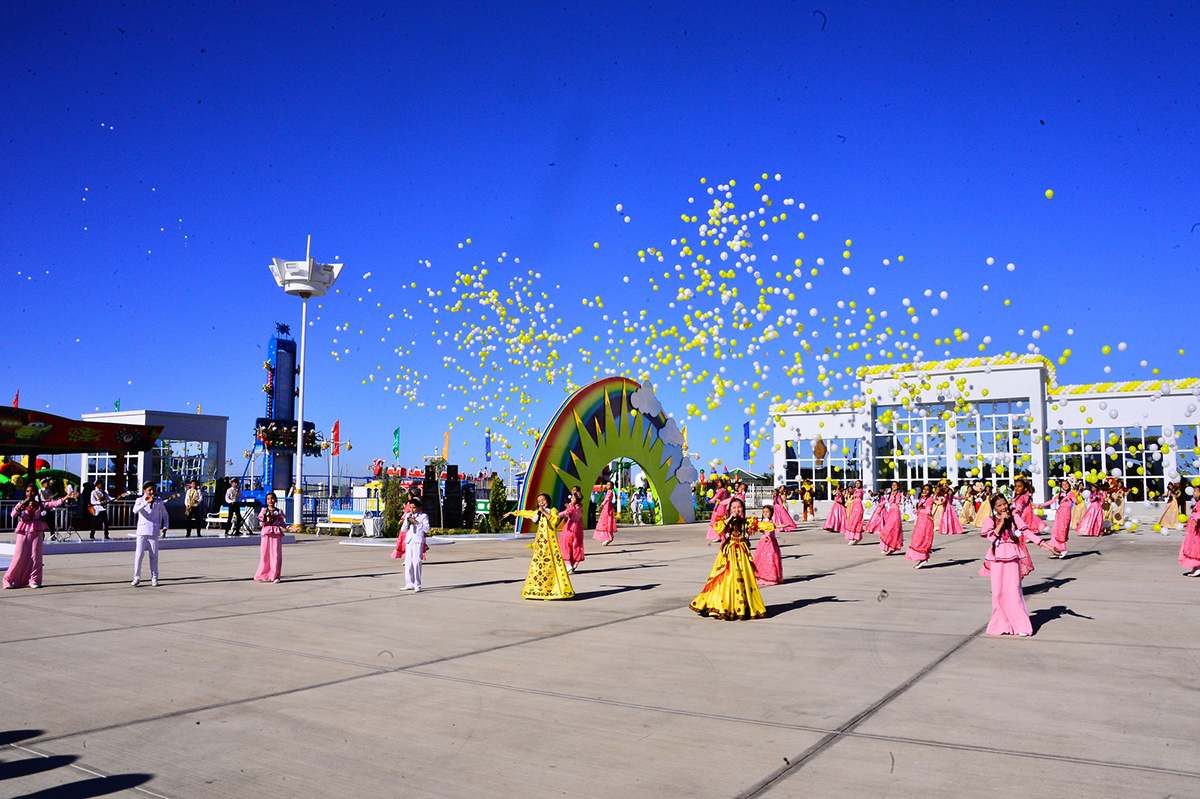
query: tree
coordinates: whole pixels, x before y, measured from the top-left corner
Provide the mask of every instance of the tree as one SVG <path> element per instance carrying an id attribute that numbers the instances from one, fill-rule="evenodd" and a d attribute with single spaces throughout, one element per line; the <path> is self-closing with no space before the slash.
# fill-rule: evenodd
<path id="1" fill-rule="evenodd" d="M 497 476 L 493 476 L 491 484 L 489 514 L 488 513 L 489 527 L 492 532 L 500 532 L 504 525 L 504 516 L 508 509 L 507 490 L 502 480 Z"/>
<path id="2" fill-rule="evenodd" d="M 399 529 L 404 510 L 404 504 L 407 499 L 406 493 L 403 488 L 400 480 L 390 479 L 385 478 L 383 491 L 385 504 L 384 515 L 384 525 L 385 535 L 390 537 L 399 535 Z"/>

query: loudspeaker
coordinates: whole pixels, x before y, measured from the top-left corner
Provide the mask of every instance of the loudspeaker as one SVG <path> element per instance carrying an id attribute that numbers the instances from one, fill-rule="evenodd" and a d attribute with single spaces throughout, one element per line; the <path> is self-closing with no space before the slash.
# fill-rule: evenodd
<path id="1" fill-rule="evenodd" d="M 471 483 L 463 487 L 462 498 L 462 527 L 469 529 L 473 529 L 476 524 L 476 501 L 475 486 Z"/>
<path id="2" fill-rule="evenodd" d="M 443 519 L 445 528 L 459 528 L 462 524 L 462 497 L 461 482 L 458 476 L 457 465 L 447 465 L 445 493 L 443 505 Z"/>

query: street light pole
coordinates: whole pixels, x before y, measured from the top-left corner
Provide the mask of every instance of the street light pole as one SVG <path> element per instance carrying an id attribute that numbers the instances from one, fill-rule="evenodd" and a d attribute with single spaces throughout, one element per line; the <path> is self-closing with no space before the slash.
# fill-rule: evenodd
<path id="1" fill-rule="evenodd" d="M 303 526 L 303 478 L 304 432 L 305 368 L 308 293 L 301 293 L 302 303 L 302 318 L 300 342 L 298 377 L 297 441 L 295 473 L 296 485 L 294 495 L 293 524 L 299 527 Z M 305 263 L 311 262 L 311 234 L 307 238 Z"/>

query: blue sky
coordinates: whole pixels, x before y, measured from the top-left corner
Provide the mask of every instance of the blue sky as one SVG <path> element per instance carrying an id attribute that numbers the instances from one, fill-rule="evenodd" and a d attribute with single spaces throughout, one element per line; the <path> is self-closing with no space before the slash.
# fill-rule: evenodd
<path id="1" fill-rule="evenodd" d="M 394 427 L 404 428 L 402 463 L 440 446 L 443 431 L 453 422 L 452 460 L 482 462 L 484 414 L 464 416 L 459 374 L 442 366 L 449 349 L 429 335 L 435 317 L 413 298 L 428 289 L 448 291 L 456 273 L 487 261 L 490 288 L 534 269 L 565 320 L 586 330 L 559 353 L 584 376 L 577 343 L 606 327 L 600 313 L 641 312 L 677 324 L 684 310 L 661 273 L 682 260 L 671 240 L 698 234 L 679 214 L 704 214 L 705 188 L 736 180 L 738 206 L 763 172 L 773 199 L 793 198 L 821 217 L 815 224 L 795 214 L 758 256 L 829 260 L 814 288 L 786 307 L 827 313 L 839 299 L 903 314 L 902 298 L 949 290 L 936 320 L 921 312 L 921 347 L 927 360 L 944 351 L 926 342 L 959 326 L 973 335 L 952 354 L 971 355 L 984 334 L 993 337 L 987 352 L 1024 351 L 1031 340 L 1016 331 L 1050 326 L 1037 345 L 1052 359 L 1069 347 L 1076 353 L 1059 371 L 1060 382 L 1195 376 L 1196 330 L 1189 308 L 1200 287 L 1199 59 L 1200 9 L 1194 4 L 801 4 L 797 2 L 660 4 L 347 4 L 218 2 L 199 5 L 128 3 L 9 4 L 0 17 L 0 76 L 5 87 L 0 248 L 10 347 L 1 379 L 27 406 L 72 416 L 113 405 L 230 415 L 230 453 L 244 449 L 263 404 L 261 363 L 275 321 L 299 325 L 299 303 L 276 288 L 265 265 L 271 257 L 299 258 L 311 232 L 315 258 L 349 265 L 310 329 L 308 417 L 326 430 L 339 417 L 361 460 L 389 456 Z M 691 442 L 703 459 L 740 463 L 740 440 L 720 441 L 725 424 L 737 430 L 748 417 L 728 404 L 691 421 Z M 538 400 L 519 410 L 532 426 L 543 426 L 564 395 L 509 366 L 502 374 Z M 419 373 L 418 408 L 367 377 Z M 679 415 L 700 389 L 681 397 L 671 383 L 659 389 L 665 406 Z M 789 397 L 797 390 L 775 369 L 765 388 Z M 636 257 L 649 246 L 666 252 L 663 265 Z M 747 357 L 729 370 L 753 378 Z M 600 295 L 603 311 L 579 303 Z"/>

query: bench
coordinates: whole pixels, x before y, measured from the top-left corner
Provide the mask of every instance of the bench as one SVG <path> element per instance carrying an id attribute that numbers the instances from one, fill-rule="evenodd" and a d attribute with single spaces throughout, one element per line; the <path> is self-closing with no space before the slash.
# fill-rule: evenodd
<path id="1" fill-rule="evenodd" d="M 228 507 L 222 507 L 219 513 L 210 513 L 205 516 L 205 529 L 210 530 L 219 529 L 223 530 L 228 520 Z"/>
<path id="2" fill-rule="evenodd" d="M 253 534 L 259 531 L 259 525 L 257 513 L 258 506 L 248 502 L 241 507 L 242 525 L 242 532 Z M 221 506 L 219 512 L 205 514 L 205 530 L 224 530 L 229 521 L 229 506 Z"/>
<path id="3" fill-rule="evenodd" d="M 351 538 L 357 529 L 361 531 L 363 536 L 368 535 L 364 521 L 367 515 L 365 511 L 344 510 L 346 511 L 330 511 L 326 519 L 317 523 L 318 535 L 324 530 L 336 531 L 341 530 L 347 530 Z"/>

